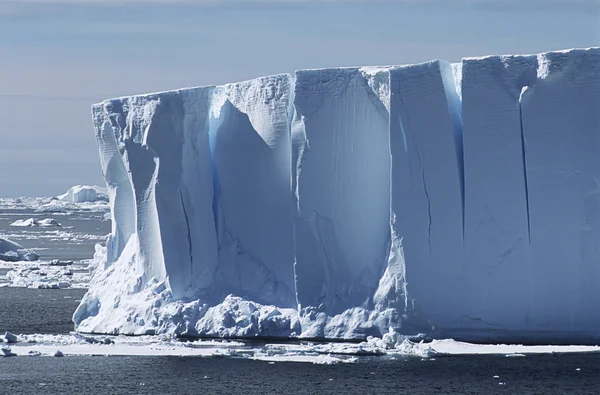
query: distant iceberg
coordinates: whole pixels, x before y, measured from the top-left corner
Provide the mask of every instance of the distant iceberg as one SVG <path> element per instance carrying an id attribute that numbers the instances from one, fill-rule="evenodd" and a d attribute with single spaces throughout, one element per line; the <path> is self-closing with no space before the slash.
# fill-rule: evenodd
<path id="1" fill-rule="evenodd" d="M 380 337 L 392 330 L 403 335 L 456 336 L 465 340 L 600 339 L 600 73 L 600 48 L 551 52 L 537 55 L 466 58 L 459 64 L 438 61 L 402 66 L 305 70 L 220 86 L 210 86 L 108 100 L 92 106 L 93 119 L 113 220 L 106 247 L 98 247 L 90 289 L 73 317 L 77 331 L 135 334 L 162 333 L 196 336 L 350 339 Z"/>
<path id="2" fill-rule="evenodd" d="M 61 201 L 74 203 L 97 202 L 99 201 L 108 202 L 108 196 L 106 192 L 106 188 L 94 186 L 77 185 L 72 187 L 65 193 L 61 195 L 56 196 L 57 199 Z"/>
<path id="3" fill-rule="evenodd" d="M 17 227 L 59 227 L 62 225 L 57 221 L 50 218 L 39 220 L 32 218 L 27 219 L 22 219 L 14 221 L 8 226 Z"/>

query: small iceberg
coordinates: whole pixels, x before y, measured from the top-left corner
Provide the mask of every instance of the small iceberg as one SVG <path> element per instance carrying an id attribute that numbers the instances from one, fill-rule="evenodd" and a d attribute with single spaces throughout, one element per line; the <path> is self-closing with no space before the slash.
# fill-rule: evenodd
<path id="1" fill-rule="evenodd" d="M 16 227 L 59 227 L 62 225 L 57 221 L 50 218 L 43 219 L 39 221 L 33 218 L 23 219 L 12 222 L 9 226 Z"/>
<path id="2" fill-rule="evenodd" d="M 4 238 L 0 238 L 0 260 L 13 262 L 20 261 L 34 261 L 39 259 L 39 255 L 29 250 L 14 242 Z"/>

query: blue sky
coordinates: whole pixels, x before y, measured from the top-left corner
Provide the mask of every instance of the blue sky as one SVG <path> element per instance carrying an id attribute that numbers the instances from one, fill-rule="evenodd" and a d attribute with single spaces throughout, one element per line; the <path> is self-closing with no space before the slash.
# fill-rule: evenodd
<path id="1" fill-rule="evenodd" d="M 535 53 L 554 49 L 600 46 L 600 0 L 365 0 L 361 1 L 243 0 L 22 0 L 14 1 L 0 0 L 0 196 L 55 195 L 75 184 L 102 184 L 89 108 L 91 104 L 110 97 L 193 86 L 230 82 L 304 68 L 415 63 L 438 58 L 454 61 L 466 56 L 512 53 Z"/>

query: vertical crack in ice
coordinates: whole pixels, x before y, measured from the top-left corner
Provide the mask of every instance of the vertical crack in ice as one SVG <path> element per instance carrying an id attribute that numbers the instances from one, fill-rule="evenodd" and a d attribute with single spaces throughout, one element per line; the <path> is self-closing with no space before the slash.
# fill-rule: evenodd
<path id="1" fill-rule="evenodd" d="M 519 112 L 520 134 L 521 139 L 522 159 L 524 181 L 525 191 L 526 207 L 527 217 L 528 239 L 528 243 L 531 244 L 531 235 L 530 214 L 530 210 L 529 193 L 527 172 L 526 153 L 526 149 L 524 133 L 523 116 L 522 103 L 524 95 L 528 88 L 528 86 L 524 86 L 521 91 L 519 98 Z"/>
<path id="2" fill-rule="evenodd" d="M 221 92 L 213 92 L 213 97 L 211 97 L 211 110 L 209 116 L 209 126 L 208 130 L 211 170 L 213 189 L 213 194 L 212 207 L 213 217 L 217 239 L 217 247 L 220 248 L 220 233 L 219 212 L 220 186 L 216 164 L 215 151 L 217 134 L 224 118 L 221 113 L 224 106 L 224 101 L 219 94 Z"/>
<path id="3" fill-rule="evenodd" d="M 296 76 L 289 74 L 289 81 L 288 112 L 288 129 L 291 153 L 290 158 L 290 190 L 295 200 L 293 208 L 294 212 L 292 217 L 294 222 L 292 227 L 293 249 L 293 254 L 294 294 L 297 312 L 301 310 L 301 305 L 298 298 L 297 271 L 297 256 L 296 252 L 297 246 L 297 238 L 295 222 L 299 214 L 299 200 L 297 184 L 297 175 L 299 171 L 299 158 L 294 156 L 295 149 L 294 145 L 294 127 L 296 119 L 295 96 Z"/>
<path id="4" fill-rule="evenodd" d="M 191 229 L 189 221 L 189 217 L 186 209 L 182 191 L 180 188 L 179 193 L 183 212 L 186 223 L 187 228 L 187 232 L 188 246 L 191 266 L 190 269 L 191 278 L 193 278 L 194 266 L 193 251 L 192 244 Z"/>
<path id="5" fill-rule="evenodd" d="M 440 70 L 446 97 L 448 112 L 452 125 L 459 176 L 461 198 L 462 222 L 462 239 L 464 244 L 465 224 L 465 192 L 464 169 L 464 156 L 463 133 L 462 110 L 462 63 L 457 65 L 451 65 L 446 62 L 440 62 Z"/>
<path id="6" fill-rule="evenodd" d="M 413 176 L 411 161 L 409 157 L 410 153 L 408 149 L 407 137 L 406 133 L 402 119 L 402 111 L 404 111 L 403 102 L 400 97 L 398 100 L 399 109 L 398 114 L 398 122 L 403 139 L 405 150 L 406 156 L 405 160 L 408 165 L 408 173 L 412 182 L 412 174 Z M 410 119 L 408 113 L 405 114 L 408 125 L 410 126 Z M 415 146 L 416 151 L 416 144 L 414 136 L 412 136 L 413 142 Z"/>
<path id="7" fill-rule="evenodd" d="M 531 254 L 531 234 L 530 211 L 529 188 L 528 182 L 526 154 L 526 148 L 524 132 L 523 111 L 523 102 L 524 96 L 529 87 L 528 85 L 524 85 L 521 90 L 518 103 L 520 135 L 521 141 L 521 148 L 525 198 L 525 204 L 527 219 L 528 252 Z M 526 317 L 526 322 L 529 323 L 530 313 L 535 314 L 534 289 L 535 279 L 532 262 L 532 257 L 530 254 L 528 262 L 528 280 L 529 284 Z"/>
<path id="8" fill-rule="evenodd" d="M 421 171 L 423 182 L 423 187 L 427 202 L 428 220 L 428 244 L 430 256 L 432 251 L 431 242 L 431 231 L 432 223 L 431 206 L 431 202 L 427 187 L 426 179 L 423 168 L 421 165 Z"/>
<path id="9" fill-rule="evenodd" d="M 408 154 L 407 141 L 405 132 L 401 118 L 401 115 L 399 111 L 398 113 L 398 121 L 400 128 L 403 140 L 404 148 L 406 153 Z"/>
<path id="10" fill-rule="evenodd" d="M 425 173 L 422 159 L 420 154 L 418 145 L 414 134 L 412 134 L 412 137 L 414 148 L 419 164 L 423 187 L 424 192 L 426 199 L 427 204 L 428 220 L 428 243 L 429 255 L 431 256 L 432 251 L 431 240 L 432 214 L 431 213 L 431 202 L 427 186 Z M 410 131 L 410 118 L 407 112 L 406 117 L 408 128 Z M 412 179 L 412 170 L 410 166 L 410 162 L 407 157 L 407 161 L 409 165 L 409 172 Z M 404 134 L 404 128 L 400 119 L 401 129 Z"/>
<path id="11" fill-rule="evenodd" d="M 423 189 L 426 199 L 427 204 L 428 220 L 428 240 L 429 256 L 432 252 L 431 237 L 432 220 L 431 207 L 431 201 L 428 190 L 427 185 L 425 173 L 422 159 L 416 141 L 414 141 L 415 149 L 416 155 L 419 162 L 421 177 L 422 179 Z M 414 135 L 412 139 L 414 140 Z"/>

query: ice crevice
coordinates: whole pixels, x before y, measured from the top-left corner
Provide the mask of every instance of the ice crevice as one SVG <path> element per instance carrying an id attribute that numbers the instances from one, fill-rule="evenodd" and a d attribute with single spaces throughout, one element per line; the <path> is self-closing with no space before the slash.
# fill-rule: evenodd
<path id="1" fill-rule="evenodd" d="M 415 141 L 415 150 L 419 165 L 420 169 L 420 173 L 422 181 L 422 185 L 427 207 L 427 222 L 428 220 L 427 229 L 427 242 L 429 251 L 429 255 L 431 255 L 432 249 L 431 242 L 432 220 L 431 205 L 431 201 L 427 187 L 427 183 L 425 175 L 425 171 L 422 162 L 421 156 L 419 152 L 418 146 Z"/>
<path id="2" fill-rule="evenodd" d="M 527 216 L 527 227 L 528 243 L 531 244 L 531 229 L 530 210 L 529 193 L 529 189 L 527 181 L 527 166 L 526 153 L 527 149 L 526 145 L 525 136 L 523 128 L 523 114 L 522 103 L 527 90 L 529 89 L 529 86 L 524 86 L 521 91 L 519 98 L 519 120 L 521 135 L 522 157 L 523 173 L 525 193 L 526 206 Z"/>
<path id="3" fill-rule="evenodd" d="M 106 247 L 98 247 L 90 289 L 73 319 L 78 331 L 133 334 L 170 333 L 192 336 L 337 338 L 354 339 L 385 335 L 391 329 L 403 335 L 458 336 L 465 340 L 555 338 L 560 340 L 581 336 L 600 339 L 600 314 L 595 308 L 600 302 L 600 196 L 597 192 L 600 166 L 597 153 L 600 98 L 600 48 L 463 59 L 458 65 L 439 60 L 413 65 L 303 70 L 219 86 L 209 86 L 112 99 L 92 106 L 93 122 L 114 221 Z"/>

